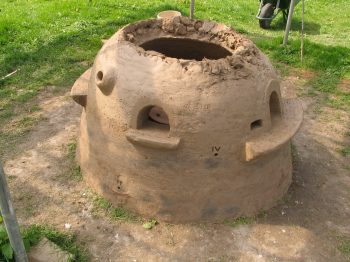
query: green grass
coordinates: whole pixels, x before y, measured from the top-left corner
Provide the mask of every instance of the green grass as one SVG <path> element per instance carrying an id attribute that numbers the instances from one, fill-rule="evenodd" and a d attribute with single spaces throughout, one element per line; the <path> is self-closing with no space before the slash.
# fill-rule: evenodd
<path id="1" fill-rule="evenodd" d="M 256 218 L 250 217 L 246 217 L 242 216 L 234 219 L 226 219 L 224 220 L 224 224 L 229 226 L 234 227 L 241 225 L 248 225 L 254 223 L 255 219 Z"/>
<path id="2" fill-rule="evenodd" d="M 38 225 L 33 225 L 24 230 L 23 237 L 30 240 L 31 246 L 38 244 L 41 239 L 45 237 L 54 243 L 58 246 L 63 250 L 69 252 L 72 256 L 71 261 L 80 262 L 84 262 L 88 260 L 87 252 L 79 246 L 76 242 L 76 236 L 73 234 L 68 234 L 60 232 L 50 227 Z"/>
<path id="3" fill-rule="evenodd" d="M 125 24 L 146 18 L 155 17 L 158 12 L 168 9 L 176 9 L 187 15 L 190 0 L 125 0 L 121 1 L 71 0 L 2 0 L 0 4 L 0 78 L 18 69 L 17 73 L 4 80 L 0 80 L 0 102 L 1 140 L 6 141 L 9 136 L 14 142 L 16 137 L 21 137 L 25 133 L 6 133 L 9 121 L 19 114 L 28 115 L 27 110 L 21 110 L 28 101 L 32 101 L 42 89 L 54 86 L 54 90 L 68 90 L 79 75 L 92 65 L 95 55 L 102 45 L 101 40 L 109 37 Z M 337 89 L 337 85 L 342 78 L 350 78 L 350 35 L 346 29 L 350 27 L 348 0 L 339 0 L 335 1 L 321 0 L 316 1 L 306 0 L 306 25 L 305 59 L 303 64 L 299 60 L 300 46 L 299 33 L 301 21 L 301 8 L 298 4 L 292 26 L 289 46 L 285 47 L 281 46 L 284 26 L 281 15 L 272 24 L 272 30 L 261 30 L 255 17 L 258 6 L 258 0 L 218 1 L 214 0 L 196 1 L 195 15 L 202 19 L 211 19 L 228 24 L 249 37 L 272 59 L 277 67 L 287 74 L 290 67 L 303 68 L 314 71 L 317 75 L 308 84 L 316 91 L 324 93 L 327 97 L 326 102 L 329 106 L 350 111 L 350 93 Z M 0 141 L 0 149 L 6 146 Z"/>
<path id="4" fill-rule="evenodd" d="M 93 213 L 97 214 L 98 212 L 102 211 L 106 214 L 112 219 L 118 221 L 133 223 L 136 223 L 144 221 L 139 217 L 133 213 L 121 207 L 114 208 L 111 203 L 102 197 L 97 195 L 94 195 L 93 200 L 94 208 Z"/>
<path id="5" fill-rule="evenodd" d="M 120 221 L 132 223 L 143 222 L 150 223 L 152 229 L 157 222 L 155 219 L 147 221 L 139 217 L 135 214 L 121 207 L 114 208 L 110 202 L 109 202 L 104 198 L 100 196 L 96 195 L 95 194 L 93 200 L 95 212 L 96 214 L 96 211 L 103 211 L 112 219 L 118 221 Z"/>
<path id="6" fill-rule="evenodd" d="M 107 210 L 108 212 L 112 206 L 110 202 L 109 202 L 105 199 L 104 198 L 97 195 L 95 195 L 93 199 L 93 202 L 95 207 L 103 210 Z"/>
<path id="7" fill-rule="evenodd" d="M 68 154 L 67 152 L 67 157 L 70 163 L 69 168 L 69 170 L 65 173 L 65 177 L 76 181 L 80 181 L 83 179 L 82 176 L 80 167 L 77 162 L 75 157 L 76 153 L 77 145 L 76 141 L 73 141 L 68 144 L 67 148 Z"/>
<path id="8" fill-rule="evenodd" d="M 80 247 L 76 242 L 76 236 L 73 234 L 68 234 L 60 232 L 52 228 L 47 226 L 37 225 L 32 225 L 20 231 L 21 232 L 26 251 L 30 251 L 30 248 L 38 244 L 41 239 L 45 237 L 54 243 L 64 251 L 69 252 L 70 256 L 70 261 L 82 262 L 87 261 L 87 252 Z M 0 242 L 1 246 L 0 255 L 0 261 L 13 261 L 13 253 L 3 221 L 1 214 L 0 215 L 0 226 L 1 230 Z"/>
<path id="9" fill-rule="evenodd" d="M 136 222 L 138 219 L 135 215 L 123 208 L 119 207 L 117 208 L 113 208 L 111 211 L 111 215 L 112 219 L 117 220 L 132 222 Z"/>
<path id="10" fill-rule="evenodd" d="M 229 226 L 234 227 L 241 225 L 249 225 L 264 219 L 268 217 L 268 212 L 265 210 L 261 210 L 257 215 L 250 217 L 246 216 L 242 216 L 237 218 L 229 219 L 225 219 L 223 222 L 224 224 Z"/>
<path id="11" fill-rule="evenodd" d="M 340 237 L 339 238 L 339 242 L 340 242 L 338 246 L 338 248 L 343 255 L 348 259 L 350 260 L 350 238 Z"/>
<path id="12" fill-rule="evenodd" d="M 339 151 L 342 155 L 343 156 L 345 157 L 350 156 L 350 146 L 344 146 L 344 147 L 339 150 Z"/>

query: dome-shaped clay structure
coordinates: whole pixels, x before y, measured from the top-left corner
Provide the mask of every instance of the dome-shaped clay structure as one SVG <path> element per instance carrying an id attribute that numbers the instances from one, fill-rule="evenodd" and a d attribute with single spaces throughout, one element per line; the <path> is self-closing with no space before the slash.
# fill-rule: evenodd
<path id="1" fill-rule="evenodd" d="M 98 54 L 92 68 L 83 74 L 72 87 L 72 95 L 75 101 L 83 106 L 78 152 L 78 159 L 86 182 L 100 194 L 117 206 L 122 206 L 148 217 L 154 217 L 164 221 L 181 222 L 203 220 L 220 220 L 224 218 L 255 214 L 274 205 L 286 191 L 291 183 L 292 169 L 290 139 L 296 132 L 302 120 L 302 109 L 297 101 L 281 99 L 279 82 L 271 63 L 251 42 L 227 26 L 208 21 L 189 20 L 185 17 L 177 17 L 172 20 L 146 20 L 125 26 L 106 42 Z"/>

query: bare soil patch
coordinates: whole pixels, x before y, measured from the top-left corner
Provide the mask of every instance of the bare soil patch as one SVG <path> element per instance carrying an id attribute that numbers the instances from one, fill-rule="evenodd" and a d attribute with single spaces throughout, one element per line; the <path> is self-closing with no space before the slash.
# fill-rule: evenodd
<path id="1" fill-rule="evenodd" d="M 338 84 L 338 88 L 343 91 L 346 92 L 350 92 L 350 79 L 344 79 Z"/>
<path id="2" fill-rule="evenodd" d="M 16 154 L 5 161 L 4 167 L 7 174 L 15 207 L 21 224 L 48 224 L 62 231 L 69 230 L 77 234 L 79 242 L 88 249 L 92 261 L 346 261 L 346 257 L 338 251 L 339 237 L 350 238 L 350 181 L 349 158 L 339 154 L 339 147 L 350 142 L 350 137 L 346 134 L 350 127 L 350 115 L 342 111 L 324 107 L 320 110 L 314 110 L 319 105 L 316 98 L 302 98 L 305 114 L 303 126 L 293 141 L 294 165 L 294 177 L 292 186 L 280 204 L 250 224 L 232 227 L 222 224 L 194 224 L 174 225 L 161 223 L 151 230 L 145 230 L 140 223 L 113 221 L 105 214 L 94 214 L 93 195 L 84 182 L 68 177 L 72 162 L 68 157 L 67 147 L 77 136 L 81 108 L 74 103 L 68 95 L 45 97 L 40 104 L 43 120 L 28 134 L 25 142 L 15 147 Z M 300 86 L 299 79 L 287 78 L 283 83 L 283 95 L 293 97 Z M 67 223 L 72 225 L 70 229 L 64 228 Z"/>

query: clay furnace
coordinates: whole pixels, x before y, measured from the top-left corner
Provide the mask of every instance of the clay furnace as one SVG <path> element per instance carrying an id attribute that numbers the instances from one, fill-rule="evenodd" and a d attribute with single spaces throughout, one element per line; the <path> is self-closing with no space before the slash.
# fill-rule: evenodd
<path id="1" fill-rule="evenodd" d="M 72 89 L 73 99 L 83 107 L 79 137 L 78 158 L 85 180 L 96 191 L 117 206 L 122 206 L 148 217 L 155 217 L 164 221 L 181 222 L 203 220 L 220 220 L 224 218 L 255 214 L 274 205 L 287 190 L 291 182 L 292 166 L 290 140 L 300 126 L 302 119 L 302 109 L 297 100 L 285 100 L 281 98 L 280 85 L 273 67 L 264 54 L 258 50 L 252 42 L 226 26 L 208 21 L 190 20 L 185 17 L 177 17 L 172 20 L 147 20 L 125 26 L 106 42 L 98 54 L 93 66 L 78 79 Z"/>

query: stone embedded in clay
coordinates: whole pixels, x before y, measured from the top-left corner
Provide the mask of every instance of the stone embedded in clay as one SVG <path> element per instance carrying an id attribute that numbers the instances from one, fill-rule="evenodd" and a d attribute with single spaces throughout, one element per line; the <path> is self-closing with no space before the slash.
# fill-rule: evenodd
<path id="1" fill-rule="evenodd" d="M 208 21 L 204 21 L 203 26 L 198 29 L 200 32 L 204 32 L 207 33 L 212 29 L 214 28 L 215 24 L 214 22 Z"/>

